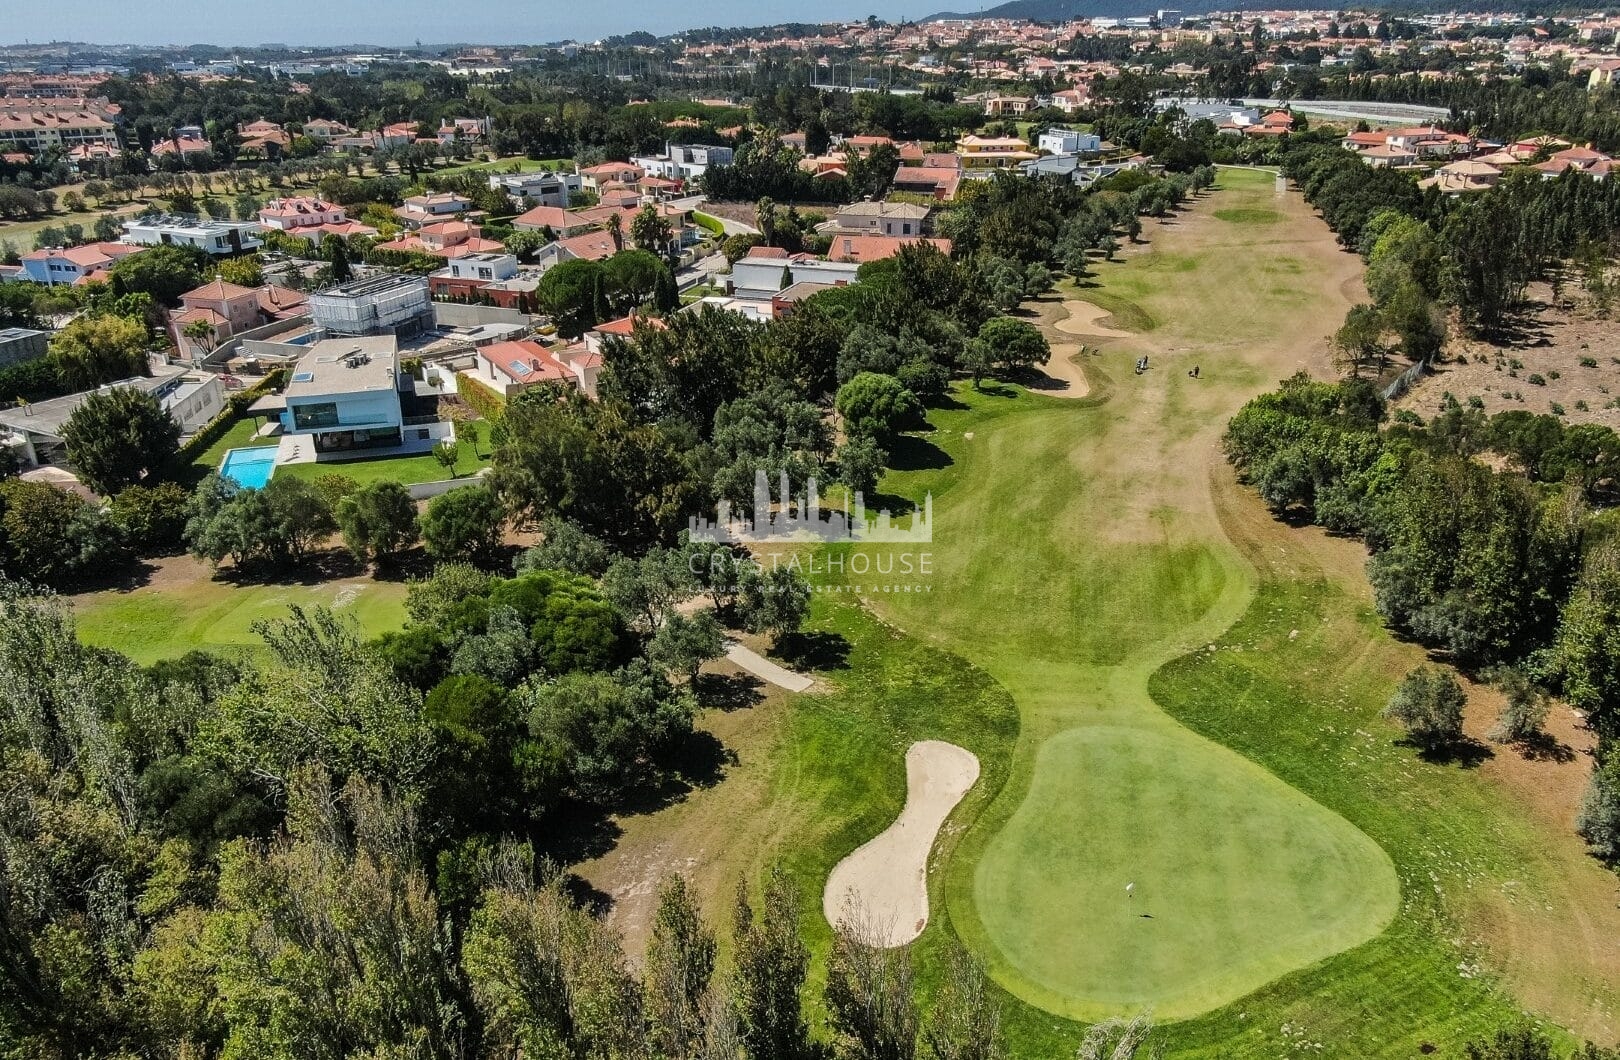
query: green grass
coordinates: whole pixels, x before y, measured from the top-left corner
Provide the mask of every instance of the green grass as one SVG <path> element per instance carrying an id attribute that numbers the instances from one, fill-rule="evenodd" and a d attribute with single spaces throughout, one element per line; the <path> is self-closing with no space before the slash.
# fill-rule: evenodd
<path id="1" fill-rule="evenodd" d="M 1232 208 L 1215 210 L 1213 215 L 1218 219 L 1229 223 L 1241 225 L 1267 225 L 1280 223 L 1283 219 L 1282 215 L 1274 210 L 1263 208 Z"/>
<path id="2" fill-rule="evenodd" d="M 340 614 L 353 616 L 367 638 L 403 624 L 405 587 L 404 582 L 377 582 L 361 577 L 310 584 L 238 584 L 204 575 L 181 583 L 119 591 L 108 591 L 76 597 L 73 602 L 79 635 L 86 643 L 116 649 L 142 665 L 197 649 L 220 652 L 240 657 L 258 653 L 263 643 L 250 627 L 257 620 L 284 618 L 290 605 L 334 607 Z"/>
<path id="3" fill-rule="evenodd" d="M 402 455 L 277 465 L 274 475 L 312 480 L 331 473 L 346 476 L 363 485 L 379 481 L 396 481 L 407 485 L 468 476 L 489 465 L 489 427 L 484 421 L 479 421 L 480 440 L 477 446 L 465 440 L 458 441 L 459 460 L 453 471 L 442 466 L 431 452 L 411 455 Z"/>
<path id="4" fill-rule="evenodd" d="M 180 477 L 186 485 L 191 486 L 205 478 L 209 473 L 218 471 L 227 451 L 233 449 L 275 443 L 271 440 L 257 438 L 256 432 L 262 421 L 253 417 L 241 417 L 234 422 L 218 440 L 196 457 Z"/>
<path id="5" fill-rule="evenodd" d="M 1477 772 L 1420 762 L 1377 714 L 1414 652 L 1390 641 L 1370 612 L 1217 519 L 1209 462 L 1221 425 L 1237 404 L 1290 370 L 1302 299 L 1339 288 L 1320 247 L 1291 253 L 1286 241 L 1223 225 L 1190 246 L 1173 238 L 1102 272 L 1099 286 L 1081 293 L 1107 307 L 1129 303 L 1168 332 L 1165 373 L 1132 377 L 1133 345 L 1117 341 L 1086 364 L 1094 395 L 1079 401 L 1032 396 L 1014 387 L 955 391 L 955 406 L 931 412 L 932 430 L 881 483 L 886 495 L 934 499 L 931 592 L 868 598 L 875 622 L 843 596 L 819 596 L 814 623 L 850 638 L 848 668 L 823 675 L 832 691 L 799 701 L 772 768 L 779 842 L 752 855 L 761 863 L 783 856 L 814 909 L 831 865 L 890 823 L 904 797 L 903 746 L 925 735 L 959 742 L 982 757 L 984 773 L 935 844 L 930 923 L 915 947 L 924 995 L 936 985 L 941 953 L 961 941 L 985 961 L 1000 988 L 1012 1056 L 1071 1053 L 1087 1018 L 1154 1007 L 1172 1056 L 1413 1056 L 1427 1043 L 1455 1056 L 1461 1043 L 1514 1019 L 1519 1007 L 1487 973 L 1479 932 L 1547 947 L 1481 915 L 1524 898 L 1534 910 L 1561 900 L 1546 835 Z M 1222 171 L 1220 207 L 1259 210 L 1274 200 L 1272 174 Z M 1598 1011 L 1612 1011 L 1613 985 L 1578 982 Z M 1299 275 L 1284 289 L 1267 277 L 1281 260 Z M 824 957 L 827 927 L 813 916 L 813 946 Z M 1136 882 L 1142 912 L 1126 904 L 1124 883 Z M 1181 359 L 1204 366 L 1201 381 L 1179 370 Z"/>

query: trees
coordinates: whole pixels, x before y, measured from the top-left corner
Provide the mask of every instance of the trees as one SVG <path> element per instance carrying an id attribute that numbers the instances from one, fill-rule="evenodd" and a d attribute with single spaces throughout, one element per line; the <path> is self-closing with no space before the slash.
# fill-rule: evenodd
<path id="1" fill-rule="evenodd" d="M 273 566 L 299 562 L 338 527 L 327 502 L 316 488 L 300 478 L 274 477 L 263 489 L 245 490 L 213 473 L 196 487 L 189 505 L 185 537 L 192 553 L 215 564 L 228 557 L 239 566 L 258 561 Z"/>
<path id="2" fill-rule="evenodd" d="M 703 1056 L 712 981 L 718 947 L 713 933 L 704 923 L 683 877 L 671 875 L 660 887 L 651 940 L 646 953 L 643 993 L 649 1036 L 657 1055 L 674 1060 L 700 1060 Z"/>
<path id="3" fill-rule="evenodd" d="M 600 262 L 582 260 L 570 260 L 559 263 L 544 274 L 534 294 L 539 307 L 556 321 L 559 333 L 568 338 L 576 338 L 600 322 L 595 298 L 603 279 L 604 269 Z"/>
<path id="4" fill-rule="evenodd" d="M 323 256 L 329 265 L 332 282 L 343 283 L 351 279 L 353 274 L 346 244 L 342 237 L 334 234 L 328 234 L 323 241 Z"/>
<path id="5" fill-rule="evenodd" d="M 419 535 L 415 504 L 404 485 L 391 481 L 379 481 L 362 486 L 339 501 L 335 507 L 335 518 L 347 548 L 362 562 L 385 563 L 399 552 L 415 543 Z"/>
<path id="6" fill-rule="evenodd" d="M 526 550 L 518 559 L 516 569 L 519 574 L 527 571 L 549 569 L 598 578 L 607 570 L 612 558 L 612 552 L 605 543 L 566 519 L 551 517 L 541 521 L 540 529 L 543 536 L 541 543 Z"/>
<path id="7" fill-rule="evenodd" d="M 173 306 L 178 304 L 181 295 L 201 285 L 210 266 L 207 253 L 195 247 L 165 244 L 123 257 L 108 270 L 108 282 L 117 293 L 146 293 L 162 305 Z"/>
<path id="8" fill-rule="evenodd" d="M 636 247 L 642 250 L 657 253 L 665 252 L 672 239 L 672 230 L 670 224 L 653 204 L 648 204 L 637 213 L 631 224 L 631 238 Z"/>
<path id="9" fill-rule="evenodd" d="M 734 996 L 738 1020 L 749 1060 L 801 1060 L 809 1054 L 809 1032 L 802 1014 L 800 994 L 808 971 L 809 954 L 799 935 L 797 893 L 781 869 L 773 868 L 765 881 L 761 914 L 756 920 L 745 881 L 739 881 L 734 926 Z"/>
<path id="10" fill-rule="evenodd" d="M 1050 357 L 1050 347 L 1045 338 L 1035 326 L 1025 321 L 1004 317 L 996 317 L 986 322 L 980 329 L 978 338 L 990 348 L 996 363 L 1007 369 L 1023 369 L 1046 364 Z"/>
<path id="11" fill-rule="evenodd" d="M 1544 693 L 1520 671 L 1503 667 L 1494 674 L 1494 682 L 1505 698 L 1504 705 L 1495 725 L 1487 735 L 1492 741 L 1500 743 L 1525 743 L 1539 738 L 1543 732 L 1542 727 L 1549 709 L 1549 703 Z"/>
<path id="12" fill-rule="evenodd" d="M 830 1020 L 844 1047 L 839 1053 L 864 1060 L 911 1060 L 915 1056 L 919 1022 L 914 995 L 913 973 L 908 949 L 883 947 L 867 942 L 848 922 L 841 922 L 835 929 L 826 993 Z"/>
<path id="13" fill-rule="evenodd" d="M 922 415 L 920 403 L 895 377 L 873 372 L 860 372 L 840 387 L 835 398 L 835 408 L 844 419 L 849 433 L 863 435 L 884 446 L 890 445 L 899 432 L 916 423 Z"/>
<path id="14" fill-rule="evenodd" d="M 755 633 L 769 633 L 778 645 L 787 636 L 798 631 L 809 611 L 811 595 L 810 585 L 800 573 L 790 566 L 782 565 L 763 572 L 757 567 L 751 565 L 742 568 L 738 581 L 736 609 L 746 628 Z"/>
<path id="15" fill-rule="evenodd" d="M 838 448 L 836 457 L 839 471 L 839 479 L 852 494 L 874 495 L 889 455 L 871 438 L 857 434 Z"/>
<path id="16" fill-rule="evenodd" d="M 97 492 L 109 496 L 137 482 L 169 462 L 178 448 L 180 428 L 153 396 L 132 386 L 93 392 L 75 409 L 62 430 L 68 458 L 84 483 Z"/>
<path id="17" fill-rule="evenodd" d="M 505 514 L 494 492 L 488 486 L 478 485 L 454 489 L 434 499 L 421 518 L 421 535 L 428 554 L 438 560 L 466 559 L 471 560 L 487 559 L 498 547 L 505 522 Z"/>
<path id="18" fill-rule="evenodd" d="M 65 386 L 75 390 L 87 389 L 111 381 L 146 373 L 146 353 L 150 345 L 149 333 L 140 321 L 117 315 L 89 313 L 79 316 L 51 337 L 49 354 Z M 142 255 L 134 255 L 124 261 L 134 260 Z"/>
<path id="19" fill-rule="evenodd" d="M 1459 741 L 1462 735 L 1462 710 L 1467 698 L 1457 680 L 1444 670 L 1426 666 L 1420 666 L 1407 673 L 1386 707 L 1383 715 L 1407 728 L 1410 739 L 1422 749 L 1431 753 Z"/>
<path id="20" fill-rule="evenodd" d="M 960 947 L 952 949 L 946 964 L 945 977 L 923 1028 L 923 1039 L 934 1060 L 1004 1060 L 1007 1054 L 1001 1031 L 1000 1011 L 982 966 Z"/>
<path id="21" fill-rule="evenodd" d="M 705 610 L 688 617 L 678 612 L 672 613 L 656 631 L 647 646 L 647 658 L 668 673 L 683 675 L 689 684 L 695 681 L 702 663 L 721 657 L 725 652 L 725 636 L 713 613 Z"/>
<path id="22" fill-rule="evenodd" d="M 108 511 L 109 517 L 132 549 L 143 555 L 164 555 L 182 549 L 189 495 L 178 483 L 162 482 L 150 487 L 138 484 L 127 486 L 114 497 Z"/>
<path id="23" fill-rule="evenodd" d="M 1620 550 L 1607 545 L 1589 557 L 1562 616 L 1552 650 L 1564 697 L 1571 705 L 1587 715 L 1595 731 L 1610 737 L 1620 736 Z"/>
<path id="24" fill-rule="evenodd" d="M 449 473 L 447 477 L 454 478 L 456 473 L 456 467 L 459 460 L 459 445 L 455 439 L 445 439 L 436 444 L 433 448 L 432 453 L 436 462 Z"/>
<path id="25" fill-rule="evenodd" d="M 122 557 L 124 546 L 116 525 L 97 507 L 47 483 L 12 478 L 0 481 L 0 572 L 11 577 L 51 585 L 64 585 L 93 571 L 107 572 Z"/>

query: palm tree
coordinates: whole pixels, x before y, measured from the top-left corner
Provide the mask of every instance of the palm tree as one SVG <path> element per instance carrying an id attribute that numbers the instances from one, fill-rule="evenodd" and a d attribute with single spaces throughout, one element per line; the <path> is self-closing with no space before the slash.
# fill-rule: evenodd
<path id="1" fill-rule="evenodd" d="M 203 349 L 205 355 L 213 350 L 216 336 L 214 326 L 208 319 L 197 319 L 186 323 L 182 329 L 182 335 Z"/>
<path id="2" fill-rule="evenodd" d="M 616 212 L 609 216 L 607 225 L 608 231 L 612 238 L 616 253 L 623 250 L 624 239 L 622 218 L 620 214 Z"/>

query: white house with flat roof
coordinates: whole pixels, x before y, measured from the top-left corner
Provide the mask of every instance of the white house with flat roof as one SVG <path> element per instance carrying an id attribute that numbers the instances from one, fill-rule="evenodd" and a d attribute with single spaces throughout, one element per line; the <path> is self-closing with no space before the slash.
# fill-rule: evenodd
<path id="1" fill-rule="evenodd" d="M 288 439 L 282 442 L 282 451 L 308 437 L 314 453 L 321 453 L 401 445 L 404 424 L 397 340 L 391 335 L 326 339 L 315 343 L 296 363 L 282 398 L 285 406 L 279 417 Z"/>
<path id="2" fill-rule="evenodd" d="M 167 245 L 193 246 L 215 256 L 231 255 L 259 249 L 262 245 L 257 222 L 232 222 L 177 215 L 157 215 L 133 218 L 125 223 L 124 243 L 144 246 Z"/>
<path id="3" fill-rule="evenodd" d="M 433 325 L 433 310 L 428 280 L 423 277 L 399 274 L 381 274 L 340 284 L 310 295 L 308 305 L 311 316 L 318 326 L 333 334 L 360 336 L 385 334 L 409 336 Z"/>
<path id="4" fill-rule="evenodd" d="M 1096 134 L 1058 128 L 1050 128 L 1038 136 L 1037 147 L 1040 151 L 1055 155 L 1094 154 L 1101 150 L 1101 138 Z"/>
<path id="5" fill-rule="evenodd" d="M 571 196 L 583 190 L 583 178 L 577 173 L 542 171 L 512 174 L 493 174 L 488 177 L 489 187 L 503 191 L 514 203 L 520 204 L 531 199 L 534 205 L 568 208 L 572 205 Z"/>

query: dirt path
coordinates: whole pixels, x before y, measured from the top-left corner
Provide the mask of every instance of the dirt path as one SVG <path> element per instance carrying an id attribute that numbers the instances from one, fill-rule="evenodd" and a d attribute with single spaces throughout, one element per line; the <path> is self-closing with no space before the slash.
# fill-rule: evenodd
<path id="1" fill-rule="evenodd" d="M 915 742 L 907 751 L 907 799 L 901 814 L 890 827 L 852 853 L 833 868 L 824 889 L 823 910 L 829 923 L 848 925 L 871 944 L 889 947 L 905 945 L 920 936 L 928 921 L 928 857 L 941 826 L 979 776 L 979 761 L 970 751 L 946 742 L 932 740 Z"/>

